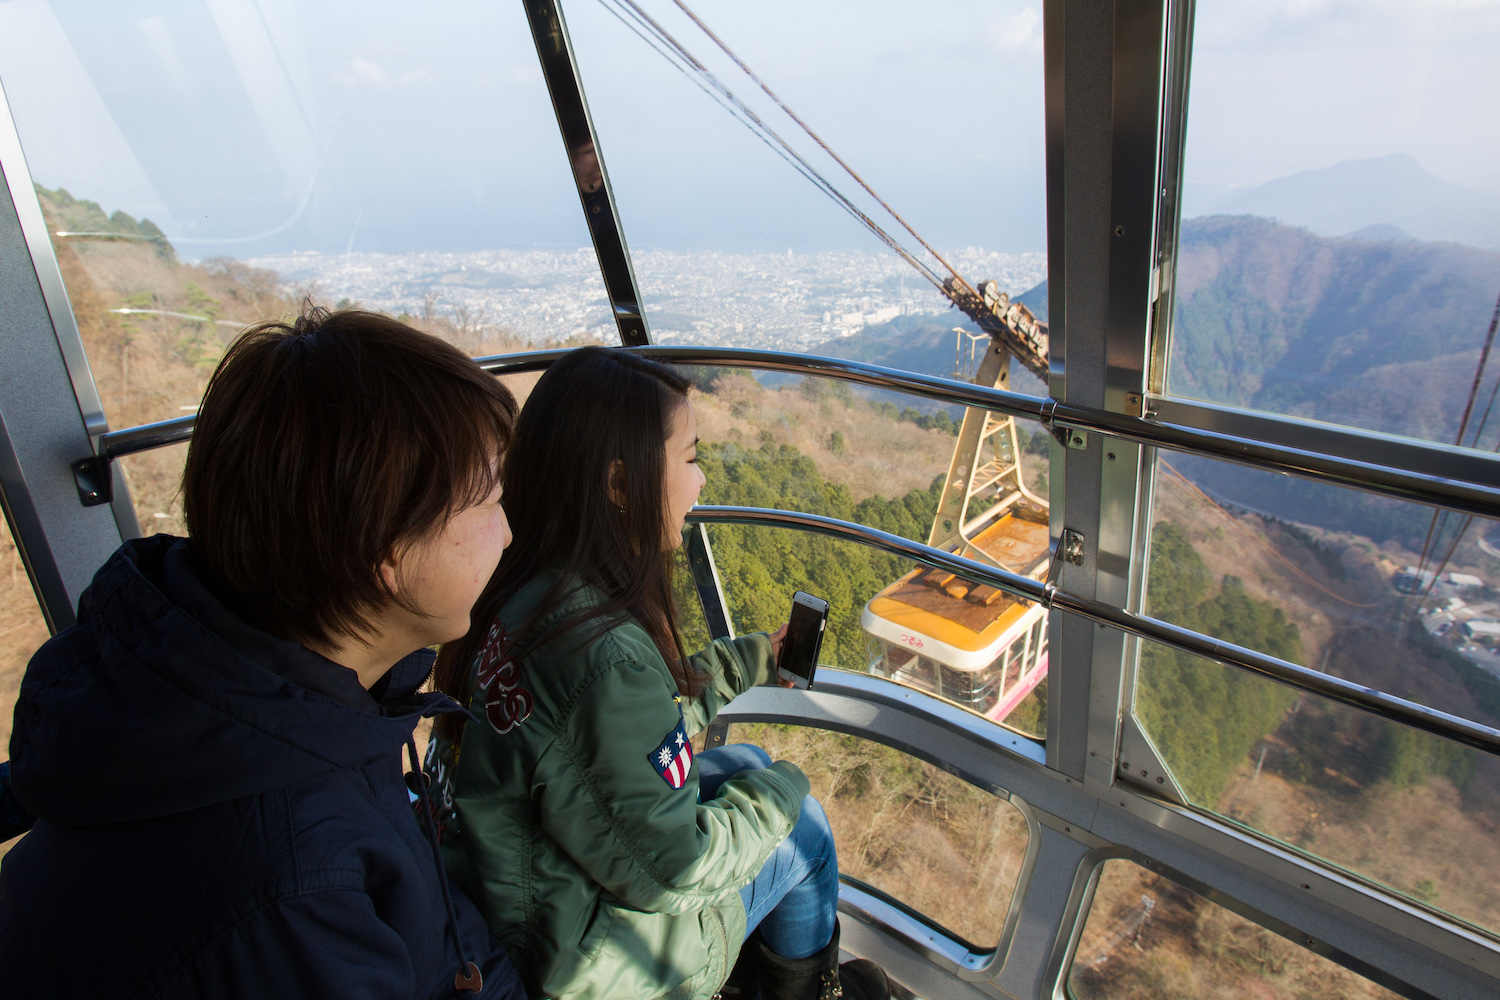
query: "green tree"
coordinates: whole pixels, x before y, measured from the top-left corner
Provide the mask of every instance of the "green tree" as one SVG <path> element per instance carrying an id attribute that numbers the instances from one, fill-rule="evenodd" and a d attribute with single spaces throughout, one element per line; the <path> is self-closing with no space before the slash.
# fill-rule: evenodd
<path id="1" fill-rule="evenodd" d="M 865 646 L 858 616 L 873 595 L 912 567 L 908 563 L 875 549 L 814 534 L 783 529 L 713 525 L 709 534 L 731 616 L 738 630 L 773 629 L 787 618 L 792 593 L 800 588 L 830 601 L 831 609 L 822 655 L 823 662 L 853 669 L 865 669 Z M 856 502 L 845 486 L 825 480 L 812 460 L 790 445 L 776 446 L 768 442 L 752 451 L 727 442 L 700 446 L 699 463 L 708 479 L 701 502 L 792 509 L 853 521 L 919 541 L 927 535 L 940 493 L 941 476 L 927 490 L 915 490 L 898 499 L 875 497 Z M 696 617 L 696 598 L 683 589 L 679 594 L 685 621 Z"/>
<path id="2" fill-rule="evenodd" d="M 1191 801 L 1213 808 L 1231 775 L 1262 737 L 1276 729 L 1295 698 L 1290 689 L 1199 657 L 1151 643 L 1143 643 L 1135 710 Z M 1156 524 L 1151 554 L 1147 612 L 1153 616 L 1294 662 L 1303 656 L 1299 631 L 1278 606 L 1251 598 L 1238 577 L 1225 575 L 1216 594 L 1209 571 L 1181 526 L 1165 521 Z"/>

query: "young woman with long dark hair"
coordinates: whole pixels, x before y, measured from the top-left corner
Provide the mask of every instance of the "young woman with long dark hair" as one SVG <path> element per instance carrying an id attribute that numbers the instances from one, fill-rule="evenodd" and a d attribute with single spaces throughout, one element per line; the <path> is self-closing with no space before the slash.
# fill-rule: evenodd
<path id="1" fill-rule="evenodd" d="M 716 641 L 700 653 L 685 656 L 672 600 L 672 553 L 705 480 L 696 463 L 696 427 L 686 381 L 669 367 L 617 349 L 582 348 L 561 359 L 539 380 L 521 414 L 504 466 L 504 497 L 515 540 L 475 608 L 470 632 L 440 653 L 435 683 L 475 713 L 467 723 L 442 720 L 429 752 L 432 795 L 445 819 L 445 862 L 513 955 L 533 996 L 607 998 L 751 996 L 754 966 L 765 998 L 887 997 L 886 977 L 870 962 L 837 966 L 837 861 L 828 824 L 800 769 L 751 746 L 724 747 L 694 757 L 688 740 L 737 694 L 774 679 L 774 658 L 785 629 Z M 759 937 L 735 965 L 748 933 Z"/>

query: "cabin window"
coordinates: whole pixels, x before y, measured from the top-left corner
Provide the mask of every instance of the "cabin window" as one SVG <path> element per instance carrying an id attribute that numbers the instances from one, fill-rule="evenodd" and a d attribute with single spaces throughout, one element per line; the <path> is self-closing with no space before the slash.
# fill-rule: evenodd
<path id="1" fill-rule="evenodd" d="M 1014 631 L 1012 642 L 990 663 L 973 670 L 971 657 L 948 662 L 932 636 L 885 627 L 880 635 L 870 632 L 866 604 L 881 591 L 912 573 L 912 564 L 872 548 L 808 532 L 712 523 L 707 530 L 731 619 L 737 633 L 773 629 L 786 620 L 792 592 L 802 589 L 831 601 L 819 666 L 872 673 L 939 697 L 993 721 L 1002 702 L 1001 677 L 1010 677 L 1005 689 L 1018 699 L 1001 723 L 1041 739 L 1045 725 L 1045 685 L 1034 671 L 1021 678 L 1026 641 L 1035 624 Z M 926 537 L 934 489 L 919 489 L 895 500 L 876 493 L 853 502 L 847 487 L 828 481 L 815 463 L 789 446 L 747 449 L 732 441 L 707 441 L 699 450 L 699 462 L 708 477 L 701 502 L 801 509 L 876 525 L 908 537 Z M 708 639 L 683 552 L 679 552 L 677 605 L 683 613 L 685 642 L 696 650 Z M 774 483 L 780 494 L 767 490 Z"/>
<path id="2" fill-rule="evenodd" d="M 1500 616 L 1500 562 L 1486 552 L 1496 523 L 1210 460 L 1163 454 L 1158 460 L 1144 609 L 1147 614 L 1493 727 L 1500 718 L 1500 651 L 1480 631 Z M 1489 928 L 1500 928 L 1500 891 L 1464 875 L 1475 864 L 1500 862 L 1500 760 L 1248 674 L 1151 643 L 1141 643 L 1133 711 L 1187 800 L 1376 881 L 1427 905 Z M 1134 771 L 1151 768 L 1149 762 L 1129 761 Z"/>
<path id="3" fill-rule="evenodd" d="M 989 951 L 999 942 L 1016 890 L 1029 839 L 1027 820 L 1016 805 L 905 753 L 868 740 L 807 727 L 770 724 L 736 724 L 731 731 L 731 741 L 758 744 L 774 758 L 791 760 L 803 769 L 828 816 L 837 843 L 841 878 L 879 890 L 977 952 Z"/>
<path id="4" fill-rule="evenodd" d="M 1115 859 L 1103 863 L 1068 975 L 1067 988 L 1074 1000 L 1157 1000 L 1172 997 L 1254 997 L 1260 1000 L 1301 1000 L 1306 997 L 1337 997 L 1343 1000 L 1395 1000 L 1398 994 L 1132 861 Z"/>
<path id="5" fill-rule="evenodd" d="M 1368 3 L 1321 10 L 1222 1 L 1197 3 L 1192 34 L 1191 83 L 1182 169 L 1182 201 L 1165 390 L 1169 396 L 1491 451 L 1500 439 L 1500 419 L 1480 424 L 1496 376 L 1494 360 L 1459 440 L 1480 353 L 1500 291 L 1495 252 L 1500 242 L 1495 104 L 1487 96 L 1500 91 L 1500 19 L 1490 5 L 1462 5 L 1437 13 L 1420 5 L 1380 14 Z"/>
<path id="6" fill-rule="evenodd" d="M 567 3 L 564 9 L 655 342 L 842 353 L 843 343 L 862 344 L 860 358 L 901 368 L 951 373 L 956 315 L 933 282 L 901 258 L 821 186 L 824 180 L 943 280 L 950 274 L 722 50 L 671 4 L 642 5 L 650 23 L 622 5 Z M 1012 296 L 1034 289 L 1046 279 L 1044 104 L 1040 7 L 1030 0 L 914 5 L 772 3 L 689 5 L 747 66 L 974 286 L 989 278 Z M 984 41 L 978 47 L 954 47 L 952 25 L 978 22 Z M 992 106 L 954 99 L 954 95 L 1004 94 L 1003 113 Z M 676 42 L 712 76 L 700 75 L 681 57 L 665 58 Z M 931 74 L 909 71 L 926 53 L 941 53 Z M 935 155 L 963 135 L 963 156 Z M 1042 391 L 1034 377 L 1014 366 L 1030 391 Z M 972 224 L 944 231 L 957 218 Z"/>

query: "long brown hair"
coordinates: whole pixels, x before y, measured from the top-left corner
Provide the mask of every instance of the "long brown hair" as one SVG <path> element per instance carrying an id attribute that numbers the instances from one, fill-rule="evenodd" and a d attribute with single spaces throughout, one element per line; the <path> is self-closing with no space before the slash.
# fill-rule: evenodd
<path id="1" fill-rule="evenodd" d="M 525 621 L 507 623 L 513 645 L 526 648 L 581 627 L 596 636 L 630 617 L 645 628 L 668 665 L 681 693 L 692 693 L 696 686 L 685 656 L 672 597 L 673 559 L 666 535 L 665 442 L 686 402 L 690 383 L 670 367 L 615 348 L 582 347 L 553 364 L 534 387 L 518 419 L 504 463 L 503 500 L 514 538 L 472 612 L 469 634 L 441 649 L 434 677 L 435 687 L 467 705 L 469 669 L 500 609 L 529 581 L 551 567 L 562 572 Z M 567 618 L 538 635 L 537 630 L 583 584 L 603 593 L 606 602 Z M 439 717 L 439 734 L 455 740 L 462 724 L 459 715 Z M 623 504 L 611 497 L 611 466 L 620 462 Z"/>

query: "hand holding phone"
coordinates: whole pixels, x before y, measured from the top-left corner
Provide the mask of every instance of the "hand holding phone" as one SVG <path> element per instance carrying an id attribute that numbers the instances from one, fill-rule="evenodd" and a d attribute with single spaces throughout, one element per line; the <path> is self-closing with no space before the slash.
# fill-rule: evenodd
<path id="1" fill-rule="evenodd" d="M 799 590 L 793 595 L 792 607 L 786 633 L 777 662 L 777 677 L 803 689 L 811 688 L 829 607 L 828 602 Z"/>

